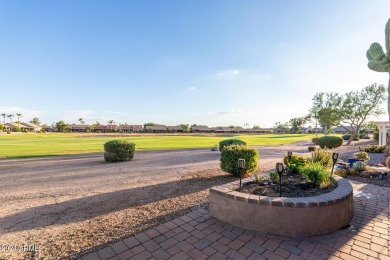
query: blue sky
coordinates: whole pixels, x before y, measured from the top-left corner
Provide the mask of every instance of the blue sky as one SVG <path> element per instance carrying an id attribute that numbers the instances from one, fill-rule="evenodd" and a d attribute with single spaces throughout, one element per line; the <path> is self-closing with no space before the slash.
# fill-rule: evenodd
<path id="1" fill-rule="evenodd" d="M 365 1 L 361 0 L 347 1 L 330 0 L 262 1 L 194 1 L 140 1 L 37 1 L 0 0 L 0 113 L 22 113 L 26 122 L 37 116 L 42 122 L 50 124 L 63 119 L 67 123 L 76 123 L 81 116 L 88 124 L 99 120 L 101 124 L 111 119 L 118 123 L 139 124 L 150 122 L 172 125 L 184 123 L 214 126 L 251 124 L 266 127 L 273 126 L 275 122 L 286 122 L 291 118 L 306 115 L 311 105 L 311 100 L 316 92 L 345 92 L 358 90 L 372 83 L 387 84 L 388 74 L 374 72 L 368 69 L 365 53 L 371 43 L 376 41 L 384 45 L 384 26 L 390 15 L 390 0 Z M 378 120 L 387 120 L 386 114 Z"/>

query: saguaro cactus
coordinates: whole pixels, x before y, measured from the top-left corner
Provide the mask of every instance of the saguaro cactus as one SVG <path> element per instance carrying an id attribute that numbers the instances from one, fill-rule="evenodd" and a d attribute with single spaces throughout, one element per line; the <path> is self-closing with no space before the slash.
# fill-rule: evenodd
<path id="1" fill-rule="evenodd" d="M 368 63 L 368 67 L 372 70 L 379 72 L 387 72 L 389 73 L 388 96 L 388 106 L 389 122 L 390 120 L 390 17 L 386 24 L 385 31 L 385 43 L 386 53 L 384 53 L 384 52 L 381 45 L 380 44 L 376 42 L 372 43 L 366 54 L 369 61 Z"/>

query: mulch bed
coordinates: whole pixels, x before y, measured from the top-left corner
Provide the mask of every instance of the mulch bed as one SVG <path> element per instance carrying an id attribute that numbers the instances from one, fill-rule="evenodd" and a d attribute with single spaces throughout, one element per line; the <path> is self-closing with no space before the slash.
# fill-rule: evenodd
<path id="1" fill-rule="evenodd" d="M 282 185 L 281 192 L 283 197 L 308 197 L 315 196 L 327 193 L 333 190 L 337 187 L 337 184 L 331 185 L 328 187 L 320 187 L 315 184 L 306 181 L 305 178 L 298 174 L 294 174 L 290 175 L 282 175 Z M 264 177 L 257 182 L 253 181 L 254 182 L 244 183 L 242 191 L 244 193 L 272 197 L 279 197 L 280 193 L 279 182 L 271 182 L 268 178 Z"/>

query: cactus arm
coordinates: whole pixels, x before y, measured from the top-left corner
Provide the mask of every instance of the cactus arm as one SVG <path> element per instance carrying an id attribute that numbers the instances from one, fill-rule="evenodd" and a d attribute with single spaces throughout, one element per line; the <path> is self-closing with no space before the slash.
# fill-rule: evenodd
<path id="1" fill-rule="evenodd" d="M 373 60 L 378 61 L 382 60 L 383 57 L 385 57 L 385 54 L 383 50 L 381 45 L 378 43 L 376 42 L 372 44 L 371 45 L 369 49 L 369 53 Z"/>
<path id="2" fill-rule="evenodd" d="M 385 47 L 387 52 L 387 56 L 390 60 L 390 18 L 386 24 L 385 33 Z"/>

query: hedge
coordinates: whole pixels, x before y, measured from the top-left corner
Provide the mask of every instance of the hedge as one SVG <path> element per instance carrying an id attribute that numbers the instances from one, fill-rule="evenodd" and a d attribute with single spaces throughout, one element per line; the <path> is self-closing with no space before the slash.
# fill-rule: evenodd
<path id="1" fill-rule="evenodd" d="M 332 148 L 336 148 L 342 145 L 343 144 L 343 140 L 341 137 L 335 136 L 324 136 L 318 139 L 318 145 L 323 149 L 326 147 L 332 149 Z"/>

